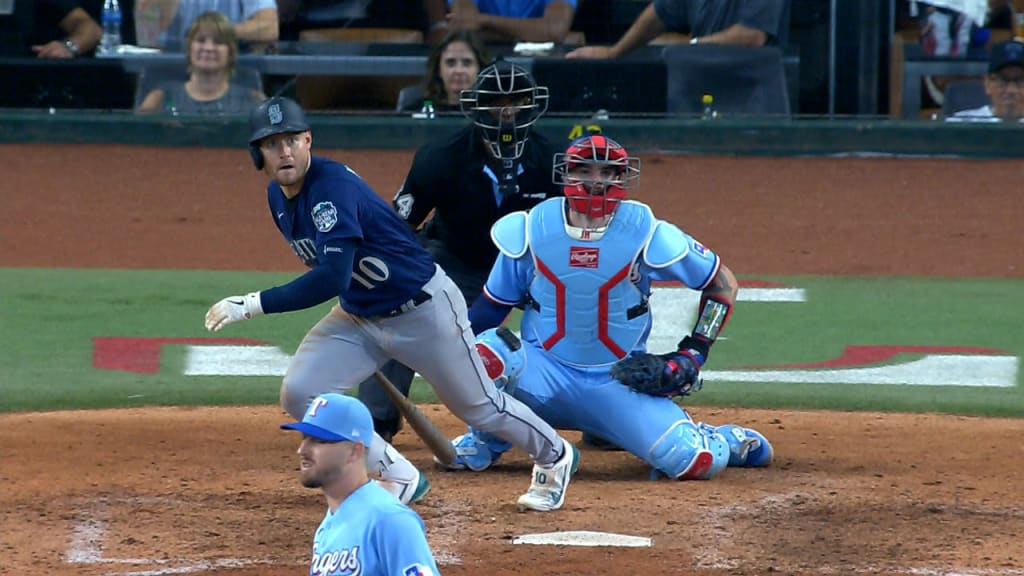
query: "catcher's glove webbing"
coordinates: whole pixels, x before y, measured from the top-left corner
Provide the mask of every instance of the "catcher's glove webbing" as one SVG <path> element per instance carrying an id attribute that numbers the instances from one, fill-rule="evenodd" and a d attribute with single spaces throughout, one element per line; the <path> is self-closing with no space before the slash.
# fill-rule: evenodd
<path id="1" fill-rule="evenodd" d="M 648 395 L 665 397 L 684 396 L 700 389 L 702 384 L 699 376 L 700 362 L 688 351 L 679 351 L 660 355 L 645 353 L 633 354 L 622 359 L 611 366 L 610 375 L 631 389 Z"/>

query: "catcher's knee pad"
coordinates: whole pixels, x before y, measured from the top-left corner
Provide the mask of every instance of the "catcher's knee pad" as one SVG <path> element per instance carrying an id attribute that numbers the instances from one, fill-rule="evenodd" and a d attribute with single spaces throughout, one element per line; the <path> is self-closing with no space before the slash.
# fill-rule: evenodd
<path id="1" fill-rule="evenodd" d="M 706 479 L 711 477 L 715 461 L 715 457 L 705 435 L 694 423 L 688 420 L 678 420 L 650 447 L 649 456 L 651 464 L 670 478 L 683 480 L 688 479 Z"/>
<path id="2" fill-rule="evenodd" d="M 773 448 L 764 435 L 750 428 L 745 428 L 732 424 L 717 427 L 717 431 L 723 435 L 729 443 L 730 449 L 729 466 L 740 467 L 761 467 L 769 465 L 773 458 Z"/>
<path id="3" fill-rule="evenodd" d="M 526 361 L 526 354 L 518 337 L 509 329 L 504 326 L 482 332 L 476 337 L 476 347 L 489 376 L 494 382 L 497 388 L 511 395 L 514 391 L 516 378 L 524 371 Z"/>

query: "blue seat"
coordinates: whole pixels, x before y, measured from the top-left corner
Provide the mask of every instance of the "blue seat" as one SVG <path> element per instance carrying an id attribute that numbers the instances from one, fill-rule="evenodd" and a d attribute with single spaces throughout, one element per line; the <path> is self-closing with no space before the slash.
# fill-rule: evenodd
<path id="1" fill-rule="evenodd" d="M 985 92 L 983 80 L 972 80 L 955 81 L 946 85 L 943 95 L 942 117 L 950 117 L 959 111 L 978 108 L 988 105 L 992 102 Z"/>

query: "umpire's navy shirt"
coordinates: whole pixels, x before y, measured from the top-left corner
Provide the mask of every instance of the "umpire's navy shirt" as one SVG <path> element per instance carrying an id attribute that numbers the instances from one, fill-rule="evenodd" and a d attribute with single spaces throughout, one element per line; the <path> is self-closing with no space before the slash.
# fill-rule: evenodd
<path id="1" fill-rule="evenodd" d="M 488 270 L 498 255 L 490 236 L 491 225 L 503 215 L 516 211 L 527 210 L 547 198 L 562 195 L 561 188 L 552 182 L 553 147 L 550 141 L 535 130 L 531 131 L 520 160 L 521 170 L 517 176 L 518 192 L 497 200 L 496 181 L 500 164 L 495 161 L 488 163 L 489 156 L 483 144 L 479 129 L 470 125 L 447 138 L 424 145 L 417 152 L 405 182 L 394 198 L 393 204 L 400 217 L 414 228 L 419 227 L 433 209 L 437 211 L 426 232 L 428 236 L 440 239 L 452 253 L 470 267 Z"/>

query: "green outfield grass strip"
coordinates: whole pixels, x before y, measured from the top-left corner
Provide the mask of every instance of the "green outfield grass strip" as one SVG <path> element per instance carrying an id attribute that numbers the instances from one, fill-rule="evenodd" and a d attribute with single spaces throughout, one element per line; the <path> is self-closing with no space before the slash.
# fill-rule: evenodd
<path id="1" fill-rule="evenodd" d="M 94 338 L 174 338 L 191 341 L 212 337 L 203 328 L 202 317 L 209 305 L 224 296 L 277 285 L 293 278 L 295 273 L 97 270 L 0 268 L 0 298 L 4 302 L 0 335 L 0 411 L 164 405 L 276 404 L 280 376 L 185 376 L 184 371 L 188 344 L 162 346 L 155 374 L 105 370 L 94 367 Z M 840 356 L 847 346 L 903 346 L 968 347 L 997 350 L 1007 357 L 1024 358 L 1024 281 L 1009 279 L 860 278 L 788 276 L 759 278 L 806 292 L 806 302 L 739 302 L 725 333 L 727 338 L 715 346 L 707 369 L 710 374 L 759 366 L 815 363 Z M 868 410 L 930 411 L 1024 417 L 1024 394 L 1018 369 L 1015 386 L 1007 387 L 865 385 L 709 381 L 704 390 L 685 401 L 700 406 L 750 406 Z M 215 336 L 263 342 L 290 356 L 306 331 L 326 312 L 328 304 L 310 310 L 260 318 L 229 327 Z M 656 326 L 667 334 L 688 329 L 685 310 L 656 314 Z M 436 401 L 426 386 L 418 386 L 415 397 L 421 401 Z M 904 356 L 881 364 L 902 363 Z"/>

